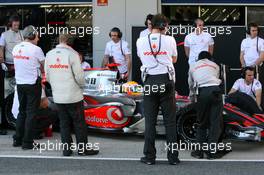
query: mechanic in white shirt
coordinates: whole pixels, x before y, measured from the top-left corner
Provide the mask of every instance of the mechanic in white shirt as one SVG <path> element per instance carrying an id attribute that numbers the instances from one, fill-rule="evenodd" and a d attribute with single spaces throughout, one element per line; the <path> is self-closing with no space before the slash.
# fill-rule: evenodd
<path id="1" fill-rule="evenodd" d="M 151 33 L 152 29 L 151 21 L 153 17 L 153 15 L 152 14 L 148 14 L 145 21 L 145 26 L 148 27 L 144 30 L 140 32 L 140 37 L 144 37 L 149 35 Z"/>
<path id="2" fill-rule="evenodd" d="M 263 39 L 259 37 L 259 30 L 260 30 L 257 24 L 255 23 L 250 23 L 248 26 L 247 30 L 247 34 L 250 35 L 242 41 L 241 45 L 240 62 L 242 67 L 249 66 L 256 67 L 254 66 L 259 65 L 263 62 L 264 58 L 264 41 Z"/>
<path id="3" fill-rule="evenodd" d="M 112 39 L 106 45 L 105 51 L 105 55 L 102 63 L 102 67 L 107 67 L 107 64 L 112 63 L 116 63 L 120 64 L 117 68 L 119 75 L 118 79 L 120 79 L 120 82 L 126 82 L 128 79 L 130 75 L 131 71 L 131 57 L 130 59 L 131 52 L 126 41 L 122 40 L 122 33 L 119 28 L 115 27 L 110 31 L 109 36 Z"/>
<path id="4" fill-rule="evenodd" d="M 145 132 L 144 157 L 141 158 L 141 162 L 148 164 L 148 165 L 155 164 L 156 154 L 155 148 L 156 122 L 160 105 L 162 110 L 164 119 L 164 123 L 166 130 L 167 143 L 171 145 L 177 142 L 177 135 L 175 134 L 176 126 L 176 122 L 175 89 L 175 72 L 173 63 L 176 63 L 177 59 L 177 47 L 175 39 L 173 37 L 165 35 L 169 23 L 167 18 L 164 15 L 158 14 L 152 18 L 152 33 L 147 36 L 139 38 L 137 41 L 137 53 L 142 63 L 141 72 L 142 70 L 142 78 L 144 83 L 144 87 L 148 87 L 151 89 L 149 93 L 145 91 L 144 94 L 144 105 L 145 127 Z M 167 157 L 170 164 L 175 165 L 179 163 L 178 155 L 178 151 L 172 151 L 171 148 L 167 150 L 168 152 Z M 152 87 L 155 87 L 159 89 L 153 90 Z"/>
<path id="5" fill-rule="evenodd" d="M 230 91 L 229 94 L 231 94 L 237 91 L 244 93 L 252 97 L 256 102 L 259 108 L 261 108 L 261 101 L 262 87 L 261 82 L 254 78 L 255 71 L 253 67 L 244 67 L 242 71 L 242 78 L 241 78 L 237 80 L 236 81 Z"/>
<path id="6" fill-rule="evenodd" d="M 209 150 L 195 150 L 191 152 L 191 156 L 198 158 L 203 158 L 203 153 L 205 153 L 209 159 L 213 159 L 220 158 L 223 154 L 218 151 L 214 151 L 218 149 L 211 146 L 217 144 L 221 135 L 222 131 L 222 127 L 221 127 L 223 123 L 222 118 L 222 111 L 223 107 L 221 90 L 219 86 L 221 82 L 219 78 L 219 66 L 215 63 L 211 61 L 211 54 L 207 51 L 202 51 L 198 57 L 198 61 L 191 65 L 189 73 L 189 85 L 191 90 L 195 85 L 198 89 L 197 106 L 197 120 L 198 124 L 197 133 L 197 142 L 201 145 L 207 144 L 211 145 Z"/>
<path id="7" fill-rule="evenodd" d="M 194 21 L 194 23 L 195 31 L 189 34 L 185 37 L 184 44 L 185 53 L 188 59 L 188 61 L 189 65 L 193 64 L 197 61 L 199 53 L 202 51 L 207 51 L 212 55 L 213 55 L 214 41 L 212 37 L 209 33 L 203 31 L 204 25 L 204 21 L 201 19 L 199 18 Z"/>
<path id="8" fill-rule="evenodd" d="M 20 107 L 19 108 L 19 112 L 16 123 L 16 133 L 14 136 L 14 140 L 13 147 L 22 146 L 22 149 L 33 149 L 33 137 L 34 117 L 35 117 L 40 103 L 41 97 L 41 75 L 40 68 L 44 63 L 45 57 L 43 52 L 41 48 L 37 46 L 39 39 L 38 34 L 33 26 L 28 26 L 23 30 L 24 41 L 14 47 L 12 54 L 14 59 L 15 73 L 15 77 L 17 86 L 17 90 Z"/>

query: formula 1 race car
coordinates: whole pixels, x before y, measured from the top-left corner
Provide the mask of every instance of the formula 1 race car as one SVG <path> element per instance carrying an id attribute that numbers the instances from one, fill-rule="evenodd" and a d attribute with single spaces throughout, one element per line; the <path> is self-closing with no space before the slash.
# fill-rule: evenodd
<path id="1" fill-rule="evenodd" d="M 85 76 L 86 84 L 84 90 L 84 114 L 87 127 L 90 129 L 98 130 L 106 132 L 123 133 L 144 134 L 145 124 L 143 113 L 143 103 L 142 86 L 141 86 L 134 82 L 129 82 L 125 84 L 116 84 L 117 80 L 117 72 L 106 69 L 98 69 L 94 68 L 92 69 L 85 70 Z M 261 141 L 264 137 L 264 114 L 255 114 L 251 115 L 237 107 L 227 103 L 224 106 L 223 116 L 224 120 L 224 128 L 223 137 L 225 138 L 250 141 Z M 177 114 L 177 131 L 174 133 L 179 135 L 181 139 L 187 142 L 195 142 L 197 124 L 196 119 L 196 104 L 191 102 L 189 98 L 185 96 L 175 95 L 176 100 Z M 156 127 L 158 136 L 165 134 L 165 129 L 163 125 L 163 119 L 160 111 L 158 118 Z M 6 108 L 8 121 L 12 121 L 13 126 L 15 120 L 11 113 L 11 109 Z M 43 83 L 46 87 L 46 92 L 47 96 L 51 96 L 52 94 L 50 87 L 44 81 Z"/>
<path id="2" fill-rule="evenodd" d="M 85 119 L 89 128 L 98 129 L 106 131 L 129 133 L 143 134 L 144 130 L 143 101 L 142 94 L 133 94 L 132 88 L 135 84 L 130 85 L 128 90 L 131 90 L 132 94 L 121 93 L 119 88 L 117 92 L 114 88 L 102 88 L 102 85 L 112 87 L 112 85 L 116 75 L 109 71 L 94 70 L 86 73 L 87 84 L 90 86 L 86 88 L 84 96 L 85 112 Z M 224 118 L 224 127 L 223 138 L 253 141 L 261 141 L 264 137 L 264 114 L 255 114 L 251 115 L 235 106 L 227 103 L 224 106 L 223 116 Z M 179 134 L 180 138 L 188 142 L 194 142 L 195 140 L 197 124 L 196 119 L 196 104 L 191 102 L 189 98 L 184 96 L 176 95 L 177 116 L 177 130 L 175 133 Z M 163 124 L 161 112 L 158 117 L 156 129 L 158 134 L 162 135 L 166 133 Z M 108 89 L 108 92 L 103 92 L 102 89 Z M 93 82 L 93 86 L 90 82 Z M 101 84 L 101 88 L 97 88 L 100 86 Z M 107 77 L 109 78 L 102 78 Z"/>
<path id="3" fill-rule="evenodd" d="M 256 114 L 250 115 L 250 114 L 231 104 L 225 103 L 223 111 L 223 120 L 224 122 L 222 135 L 223 139 L 231 139 L 249 141 L 264 141 L 264 114 Z M 177 123 L 177 132 L 182 140 L 189 142 L 195 142 L 196 138 L 196 130 L 198 125 L 196 119 L 197 115 L 196 113 L 197 109 L 196 108 L 196 104 L 193 103 L 184 108 L 180 109 L 177 113 L 178 118 Z"/>

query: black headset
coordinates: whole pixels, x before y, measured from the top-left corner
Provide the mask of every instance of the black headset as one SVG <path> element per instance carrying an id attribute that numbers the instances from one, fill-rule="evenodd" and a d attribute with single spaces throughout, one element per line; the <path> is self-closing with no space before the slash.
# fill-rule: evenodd
<path id="1" fill-rule="evenodd" d="M 114 29 L 113 27 L 109 33 L 109 37 L 111 38 L 111 32 L 117 32 L 118 34 L 118 38 L 122 39 L 120 38 L 122 38 L 122 33 L 120 29 L 116 27 L 114 27 Z"/>
<path id="2" fill-rule="evenodd" d="M 256 73 L 255 68 L 250 66 L 245 66 L 247 67 L 242 68 L 241 73 L 241 78 L 245 79 L 246 77 L 246 71 L 248 71 L 249 70 L 254 72 L 254 77 L 256 77 Z"/>
<path id="3" fill-rule="evenodd" d="M 254 72 L 254 77 L 255 79 L 256 75 L 256 72 L 254 67 L 247 66 L 243 68 L 242 67 L 241 78 L 245 79 L 246 77 L 246 71 L 249 70 Z M 254 97 L 256 98 L 255 92 L 253 90 L 254 79 L 253 80 L 253 81 L 251 85 L 251 91 Z"/>
<path id="4" fill-rule="evenodd" d="M 258 32 L 258 36 L 259 36 L 260 30 L 259 26 L 255 23 L 249 23 L 247 26 L 246 32 L 249 36 L 251 33 L 250 31 L 251 27 L 257 27 Z"/>
<path id="5" fill-rule="evenodd" d="M 151 21 L 152 25 L 152 28 L 156 28 L 162 31 L 162 30 L 166 30 L 165 29 L 169 23 L 169 21 L 167 17 L 161 14 L 158 14 L 154 16 L 153 17 Z"/>

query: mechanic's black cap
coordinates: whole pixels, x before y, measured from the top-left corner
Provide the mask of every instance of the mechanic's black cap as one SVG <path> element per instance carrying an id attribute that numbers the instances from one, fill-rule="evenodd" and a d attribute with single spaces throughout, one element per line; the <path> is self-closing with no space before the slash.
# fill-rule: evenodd
<path id="1" fill-rule="evenodd" d="M 200 53 L 198 57 L 198 60 L 206 59 L 211 60 L 212 58 L 211 54 L 207 51 L 204 51 L 200 52 Z"/>

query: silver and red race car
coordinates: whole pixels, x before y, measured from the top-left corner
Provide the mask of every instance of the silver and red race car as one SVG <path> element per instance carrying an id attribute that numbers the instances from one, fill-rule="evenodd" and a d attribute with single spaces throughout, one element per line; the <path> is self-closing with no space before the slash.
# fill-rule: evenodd
<path id="1" fill-rule="evenodd" d="M 90 129 L 98 130 L 106 132 L 123 133 L 144 134 L 145 124 L 143 112 L 143 97 L 142 92 L 138 92 L 138 87 L 141 86 L 134 82 L 129 82 L 122 85 L 117 85 L 117 72 L 106 69 L 89 69 L 85 71 L 85 76 L 86 84 L 84 88 L 84 114 L 87 127 Z M 252 141 L 259 141 L 264 140 L 264 114 L 250 114 L 239 108 L 228 103 L 225 103 L 223 112 L 224 126 L 223 134 L 224 138 Z M 197 124 L 196 119 L 196 103 L 192 103 L 188 97 L 177 95 L 175 95 L 176 100 L 177 114 L 177 131 L 174 133 L 179 135 L 181 139 L 187 142 L 195 142 Z M 15 119 L 11 113 L 12 101 L 12 93 L 7 99 L 5 103 L 5 113 L 7 120 L 11 125 L 15 125 Z M 161 135 L 165 134 L 164 124 L 161 112 L 158 117 L 156 129 L 157 129 L 157 134 Z M 46 88 L 46 93 L 49 97 L 52 95 L 50 87 L 46 82 L 43 82 Z"/>

